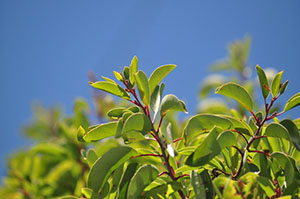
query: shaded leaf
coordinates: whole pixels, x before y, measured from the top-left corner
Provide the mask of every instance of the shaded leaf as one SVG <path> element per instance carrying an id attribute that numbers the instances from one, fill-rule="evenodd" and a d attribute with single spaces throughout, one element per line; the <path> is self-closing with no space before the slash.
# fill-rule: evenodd
<path id="1" fill-rule="evenodd" d="M 93 191 L 98 192 L 102 189 L 105 183 L 108 179 L 112 172 L 129 159 L 131 156 L 136 155 L 136 151 L 131 148 L 126 146 L 120 146 L 110 150 L 107 152 L 94 163 L 88 175 L 88 188 L 91 188 Z"/>
<path id="2" fill-rule="evenodd" d="M 152 126 L 151 127 L 151 122 L 147 116 L 141 113 L 135 113 L 128 117 L 128 118 L 125 122 L 123 128 L 123 134 L 128 132 L 131 131 L 136 131 L 146 133 L 146 132 L 151 130 Z"/>
<path id="3" fill-rule="evenodd" d="M 156 116 L 156 114 L 159 110 L 162 96 L 163 91 L 165 87 L 166 86 L 162 83 L 161 85 L 156 86 L 155 90 L 154 91 L 151 96 L 150 105 L 150 106 L 154 113 Z"/>
<path id="4" fill-rule="evenodd" d="M 284 93 L 286 89 L 288 84 L 288 80 L 286 80 L 280 88 L 280 92 L 279 90 L 280 94 L 280 95 Z"/>
<path id="5" fill-rule="evenodd" d="M 226 131 L 222 132 L 217 138 L 217 142 L 219 143 L 221 149 L 225 149 L 223 148 L 228 147 L 235 146 L 237 142 L 236 136 L 230 131 Z"/>
<path id="6" fill-rule="evenodd" d="M 280 138 L 289 139 L 289 134 L 286 128 L 282 125 L 278 123 L 272 123 L 268 125 L 265 131 L 264 135 L 268 136 L 269 137 L 275 137 Z"/>
<path id="7" fill-rule="evenodd" d="M 168 65 L 164 65 L 159 67 L 153 71 L 149 79 L 150 94 L 152 94 L 155 88 L 162 80 L 165 77 L 177 66 L 175 65 L 170 64 Z"/>
<path id="8" fill-rule="evenodd" d="M 101 90 L 112 94 L 123 98 L 129 100 L 130 98 L 129 94 L 122 88 L 118 85 L 110 82 L 106 82 L 100 81 L 99 82 L 91 83 L 89 84 L 93 87 Z"/>
<path id="9" fill-rule="evenodd" d="M 158 177 L 159 172 L 154 166 L 150 165 L 146 165 L 139 168 L 134 175 L 128 187 L 127 198 L 133 199 L 140 198 L 142 197 L 142 193 L 144 189 L 145 188 L 157 177 Z"/>
<path id="10" fill-rule="evenodd" d="M 297 150 L 300 151 L 300 136 L 299 131 L 297 127 L 291 120 L 287 119 L 284 120 L 279 123 L 281 124 L 288 130 L 290 138 L 291 138 L 291 141 L 294 145 Z"/>
<path id="11" fill-rule="evenodd" d="M 126 198 L 127 196 L 128 186 L 138 167 L 138 163 L 133 162 L 135 163 L 130 163 L 127 167 L 125 172 L 123 176 L 122 175 L 122 179 L 119 187 L 119 198 Z"/>
<path id="12" fill-rule="evenodd" d="M 249 111 L 251 112 L 253 107 L 253 103 L 251 98 L 249 94 L 245 88 L 236 83 L 230 82 L 231 83 L 227 83 L 217 88 L 215 92 L 222 95 L 233 98 L 234 99 L 237 101 Z"/>
<path id="13" fill-rule="evenodd" d="M 207 171 L 208 170 L 205 170 L 200 173 L 198 173 L 194 170 L 192 170 L 191 173 L 191 181 L 195 195 L 196 199 L 212 199 L 213 197 L 213 188 L 211 179 Z"/>
<path id="14" fill-rule="evenodd" d="M 256 178 L 259 185 L 266 194 L 269 197 L 273 196 L 275 191 L 275 188 L 271 180 L 267 178 L 262 176 L 259 176 Z"/>

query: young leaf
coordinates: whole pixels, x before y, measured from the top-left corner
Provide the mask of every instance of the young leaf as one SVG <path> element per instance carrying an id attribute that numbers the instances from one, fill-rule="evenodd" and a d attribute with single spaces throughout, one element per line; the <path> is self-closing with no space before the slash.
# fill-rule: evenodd
<path id="1" fill-rule="evenodd" d="M 286 80 L 280 88 L 280 92 L 279 90 L 280 94 L 281 96 L 285 91 L 287 87 L 288 83 L 288 80 Z"/>
<path id="2" fill-rule="evenodd" d="M 83 135 L 84 137 L 85 132 L 84 128 L 81 126 L 80 125 L 77 131 L 77 140 L 81 142 L 81 141 L 85 141 L 83 139 Z"/>
<path id="3" fill-rule="evenodd" d="M 210 161 L 217 155 L 221 152 L 221 149 L 218 142 L 217 141 L 217 137 L 220 133 L 221 131 L 221 129 L 214 127 L 204 139 L 195 151 L 187 158 L 186 163 L 189 166 L 202 166 L 206 164 Z"/>
<path id="4" fill-rule="evenodd" d="M 132 156 L 136 155 L 136 151 L 129 147 L 125 146 L 121 146 L 112 149 L 107 152 L 94 163 L 88 175 L 88 188 L 91 188 L 93 191 L 98 192 L 102 189 L 105 183 L 108 179 L 112 172 L 125 162 Z"/>
<path id="5" fill-rule="evenodd" d="M 283 71 L 282 71 L 278 73 L 277 73 L 272 82 L 271 87 L 271 92 L 273 97 L 275 97 L 278 93 L 280 87 L 282 75 L 283 73 Z"/>
<path id="6" fill-rule="evenodd" d="M 164 65 L 159 67 L 155 70 L 154 70 L 149 79 L 150 94 L 152 94 L 156 86 L 160 83 L 162 79 L 168 75 L 176 66 L 171 64 L 169 65 Z"/>
<path id="7" fill-rule="evenodd" d="M 113 71 L 114 74 L 117 80 L 122 81 L 123 79 L 122 75 L 118 72 L 117 71 Z"/>
<path id="8" fill-rule="evenodd" d="M 260 84 L 260 85 L 264 99 L 266 99 L 268 96 L 270 91 L 271 90 L 267 88 L 269 88 L 269 84 L 266 76 L 265 73 L 262 68 L 258 65 L 257 64 L 256 69 L 258 76 Z"/>
<path id="9" fill-rule="evenodd" d="M 123 70 L 123 75 L 126 80 L 129 80 L 129 67 L 125 66 Z"/>
<path id="10" fill-rule="evenodd" d="M 100 140 L 108 137 L 113 136 L 115 135 L 116 131 L 117 122 L 108 122 L 110 123 L 101 124 L 87 132 L 83 137 L 83 140 L 87 142 L 91 142 Z"/>
<path id="11" fill-rule="evenodd" d="M 167 111 L 171 110 L 182 111 L 186 113 L 187 113 L 187 111 L 185 103 L 181 100 L 178 99 L 175 95 L 169 94 L 164 97 L 161 103 L 160 115 L 162 116 L 166 114 Z"/>
<path id="12" fill-rule="evenodd" d="M 142 194 L 142 193 L 147 186 L 156 178 L 158 177 L 159 171 L 154 166 L 150 165 L 146 165 L 139 168 L 134 175 L 128 187 L 127 198 L 134 199 L 136 199 L 141 198 Z"/>
<path id="13" fill-rule="evenodd" d="M 215 92 L 222 95 L 233 98 L 246 108 L 249 112 L 252 112 L 253 104 L 252 100 L 249 94 L 246 89 L 238 84 L 231 82 L 229 83 L 227 83 L 217 88 Z"/>
<path id="14" fill-rule="evenodd" d="M 217 126 L 223 129 L 227 129 L 231 128 L 232 124 L 228 119 L 214 115 L 206 114 L 199 114 L 190 118 L 186 125 L 184 129 L 184 134 L 186 142 L 187 142 L 191 141 L 189 140 L 197 136 L 204 131 L 208 131 L 212 129 L 215 126 Z"/>
<path id="15" fill-rule="evenodd" d="M 129 94 L 122 88 L 118 85 L 111 82 L 98 81 L 100 82 L 90 83 L 90 85 L 93 86 L 93 87 L 101 90 L 112 94 L 123 98 L 127 100 L 131 99 L 130 98 Z"/>
<path id="16" fill-rule="evenodd" d="M 148 103 L 149 105 L 150 99 L 149 86 L 148 79 L 146 75 L 143 71 L 139 71 L 135 76 L 136 81 L 138 88 L 139 94 L 141 99 L 147 107 Z"/>
<path id="17" fill-rule="evenodd" d="M 135 81 L 135 77 L 134 76 L 137 71 L 138 67 L 138 60 L 136 56 L 134 56 L 129 67 L 129 79 L 132 85 L 134 85 Z"/>
<path id="18" fill-rule="evenodd" d="M 282 125 L 278 123 L 272 123 L 268 125 L 265 131 L 264 135 L 265 135 L 269 137 L 275 137 L 280 138 L 289 139 L 289 134 L 287 129 Z"/>
<path id="19" fill-rule="evenodd" d="M 289 99 L 286 104 L 284 108 L 284 110 L 285 112 L 295 107 L 300 105 L 300 93 L 298 93 L 296 94 Z"/>
<path id="20" fill-rule="evenodd" d="M 107 82 L 114 83 L 112 84 L 117 84 L 115 81 L 107 77 L 102 76 L 103 79 Z"/>

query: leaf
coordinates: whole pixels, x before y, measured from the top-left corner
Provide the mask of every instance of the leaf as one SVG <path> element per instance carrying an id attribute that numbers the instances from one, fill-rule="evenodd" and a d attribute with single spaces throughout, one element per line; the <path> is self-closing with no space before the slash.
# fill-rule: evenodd
<path id="1" fill-rule="evenodd" d="M 280 124 L 281 124 L 288 130 L 291 141 L 294 145 L 297 150 L 300 151 L 300 136 L 299 131 L 297 127 L 293 122 L 294 121 L 288 120 L 290 119 L 286 119 L 280 122 Z"/>
<path id="2" fill-rule="evenodd" d="M 162 83 L 161 85 L 156 86 L 155 90 L 154 91 L 151 96 L 150 102 L 150 106 L 154 113 L 156 115 L 159 110 L 162 96 L 163 91 L 165 87 L 166 86 Z"/>
<path id="3" fill-rule="evenodd" d="M 217 142 L 219 143 L 221 149 L 225 149 L 223 148 L 228 147 L 235 146 L 237 142 L 236 136 L 230 131 L 226 131 L 222 132 L 217 138 Z"/>
<path id="4" fill-rule="evenodd" d="M 231 82 L 224 84 L 216 89 L 215 93 L 220 94 L 229 97 L 230 97 L 236 100 L 250 112 L 252 112 L 253 104 L 252 100 L 249 94 L 246 89 L 238 84 Z"/>
<path id="5" fill-rule="evenodd" d="M 186 163 L 189 166 L 202 166 L 206 164 L 210 161 L 217 155 L 221 152 L 221 149 L 216 139 L 217 139 L 217 137 L 221 131 L 221 129 L 214 127 L 204 139 L 203 141 L 189 157 L 187 158 Z"/>
<path id="6" fill-rule="evenodd" d="M 157 177 L 158 177 L 159 172 L 154 166 L 150 165 L 144 165 L 137 170 L 132 179 L 128 187 L 127 198 L 134 199 L 141 198 L 143 190 Z"/>
<path id="7" fill-rule="evenodd" d="M 162 80 L 165 77 L 176 67 L 176 65 L 168 64 L 170 65 L 165 65 L 161 66 L 154 70 L 149 79 L 150 94 L 152 94 L 155 88 Z"/>
<path id="8" fill-rule="evenodd" d="M 228 119 L 214 115 L 208 114 L 199 114 L 190 118 L 186 125 L 184 129 L 184 134 L 186 142 L 187 142 L 191 141 L 189 140 L 197 136 L 204 131 L 208 131 L 212 129 L 215 126 L 217 126 L 223 129 L 227 129 L 231 128 L 232 124 Z"/>
<path id="9" fill-rule="evenodd" d="M 129 100 L 130 98 L 129 94 L 122 88 L 118 85 L 111 82 L 97 81 L 99 82 L 91 83 L 89 84 L 93 87 L 101 90 L 112 94 L 123 98 L 124 99 Z"/>
<path id="10" fill-rule="evenodd" d="M 85 131 L 83 127 L 81 126 L 80 125 L 77 131 L 77 140 L 80 142 L 84 141 L 83 138 L 83 137 L 85 133 Z"/>
<path id="11" fill-rule="evenodd" d="M 135 113 L 128 117 L 128 118 L 125 122 L 123 126 L 123 134 L 125 134 L 130 131 L 136 131 L 141 132 L 145 134 L 146 132 L 151 130 L 151 122 L 147 116 L 141 113 Z"/>
<path id="12" fill-rule="evenodd" d="M 103 76 L 101 77 L 105 80 L 107 81 L 105 82 L 108 82 L 116 84 L 117 83 L 113 80 L 107 77 Z"/>
<path id="13" fill-rule="evenodd" d="M 126 109 L 122 107 L 117 107 L 119 108 L 114 108 L 110 110 L 107 112 L 107 116 L 112 117 L 113 117 L 117 118 L 122 117 L 122 116 L 124 112 L 125 109 L 126 111 Z"/>
<path id="14" fill-rule="evenodd" d="M 288 80 L 286 80 L 280 88 L 280 92 L 279 90 L 280 94 L 281 96 L 285 91 L 287 87 L 288 83 Z"/>
<path id="15" fill-rule="evenodd" d="M 96 154 L 95 150 L 91 149 L 89 149 L 87 153 L 86 158 L 87 161 L 89 166 L 91 167 L 98 158 L 97 154 Z"/>
<path id="16" fill-rule="evenodd" d="M 300 93 L 298 93 L 296 94 L 289 99 L 286 104 L 284 108 L 284 112 L 285 112 L 295 107 L 300 105 Z"/>
<path id="17" fill-rule="evenodd" d="M 132 85 L 134 85 L 135 81 L 135 77 L 134 76 L 137 71 L 138 67 L 138 60 L 136 56 L 134 56 L 129 67 L 129 79 Z"/>
<path id="18" fill-rule="evenodd" d="M 123 75 L 126 80 L 129 80 L 129 67 L 125 66 L 123 70 Z"/>
<path id="19" fill-rule="evenodd" d="M 255 179 L 257 179 L 259 185 L 266 194 L 269 197 L 273 196 L 275 191 L 275 188 L 271 180 L 267 178 L 262 176 L 259 176 Z"/>
<path id="20" fill-rule="evenodd" d="M 265 154 L 257 153 L 255 153 L 252 159 L 253 164 L 254 164 L 259 168 L 260 172 L 260 176 L 265 176 L 263 177 L 271 178 L 270 169 L 270 165 L 267 158 Z"/>
<path id="21" fill-rule="evenodd" d="M 123 169 L 124 165 L 121 165 L 121 166 L 117 168 L 114 172 L 112 176 L 112 180 L 111 184 L 112 186 L 110 192 L 112 192 L 112 193 L 116 191 L 119 187 L 123 173 Z"/>
<path id="22" fill-rule="evenodd" d="M 135 163 L 130 163 L 127 167 L 125 172 L 123 176 L 122 175 L 122 179 L 119 187 L 119 198 L 126 198 L 127 196 L 128 186 L 137 169 L 138 165 L 138 163 L 137 163 L 133 162 Z"/>
<path id="23" fill-rule="evenodd" d="M 143 71 L 139 71 L 135 76 L 137 85 L 138 87 L 139 94 L 141 99 L 144 103 L 147 106 L 150 102 L 150 95 L 148 79 L 146 75 Z"/>
<path id="24" fill-rule="evenodd" d="M 198 173 L 194 170 L 192 170 L 191 173 L 191 183 L 193 187 L 196 199 L 204 199 L 204 198 L 208 199 L 212 199 L 213 197 L 213 189 L 212 182 L 207 170 L 202 171 L 200 174 Z"/>
<path id="25" fill-rule="evenodd" d="M 277 73 L 274 78 L 271 85 L 271 92 L 273 97 L 275 97 L 277 94 L 279 90 L 281 82 L 281 78 L 282 78 L 283 71 L 282 71 L 278 73 Z"/>
<path id="26" fill-rule="evenodd" d="M 264 99 L 266 99 L 268 96 L 270 92 L 270 89 L 266 89 L 270 87 L 269 86 L 268 80 L 265 73 L 262 68 L 258 65 L 256 67 L 257 74 L 259 79 L 260 85 Z"/>
<path id="27" fill-rule="evenodd" d="M 240 131 L 242 133 L 249 135 L 253 135 L 253 132 L 251 128 L 244 120 L 240 119 L 230 116 L 226 115 L 219 114 L 216 116 L 222 117 L 229 120 L 232 124 L 232 128 L 234 128 L 236 130 Z"/>
<path id="28" fill-rule="evenodd" d="M 279 163 L 280 168 L 282 168 L 284 172 L 285 178 L 285 180 L 287 184 L 288 185 L 292 184 L 294 180 L 295 175 L 294 170 L 294 168 L 291 161 L 290 160 L 287 155 L 281 152 L 276 152 L 272 154 L 271 155 L 272 158 L 277 160 L 278 165 Z"/>
<path id="29" fill-rule="evenodd" d="M 114 75 L 115 76 L 117 80 L 122 81 L 123 81 L 123 77 L 122 76 L 119 72 L 115 71 L 113 71 Z"/>
<path id="30" fill-rule="evenodd" d="M 113 121 L 115 122 L 110 122 L 103 124 L 101 124 L 87 132 L 83 137 L 83 140 L 87 142 L 91 142 L 98 141 L 105 138 L 115 135 L 116 131 L 117 122 Z"/>
<path id="31" fill-rule="evenodd" d="M 66 154 L 66 148 L 64 148 L 61 146 L 57 144 L 51 143 L 40 143 L 36 145 L 31 149 L 32 154 L 33 153 L 38 153 L 51 155 L 56 156 L 62 156 Z"/>
<path id="32" fill-rule="evenodd" d="M 272 123 L 268 125 L 265 131 L 264 135 L 265 135 L 269 137 L 275 137 L 280 138 L 289 139 L 289 134 L 287 129 L 282 125 L 278 123 Z"/>
<path id="33" fill-rule="evenodd" d="M 178 99 L 175 95 L 169 94 L 170 95 L 166 95 L 162 100 L 161 104 L 161 108 L 160 112 L 161 116 L 165 115 L 167 111 L 173 110 L 180 111 L 187 113 L 188 113 L 186 107 L 185 103 L 181 100 Z"/>
<path id="34" fill-rule="evenodd" d="M 136 151 L 129 147 L 125 146 L 120 146 L 110 150 L 107 152 L 94 163 L 88 175 L 88 188 L 90 188 L 96 192 L 99 192 L 103 187 L 105 183 L 108 179 L 112 172 L 125 162 L 132 156 L 137 155 Z"/>

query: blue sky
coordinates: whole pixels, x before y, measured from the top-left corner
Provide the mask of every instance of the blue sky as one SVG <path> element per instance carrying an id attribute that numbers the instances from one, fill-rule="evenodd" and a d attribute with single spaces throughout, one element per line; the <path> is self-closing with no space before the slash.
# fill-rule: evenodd
<path id="1" fill-rule="evenodd" d="M 8 0 L 1 0 L 0 5 L 0 80 L 1 98 L 0 131 L 1 135 L 0 144 L 0 175 L 4 175 L 4 161 L 7 154 L 20 147 L 28 146 L 29 142 L 23 138 L 20 132 L 21 126 L 30 120 L 32 102 L 37 100 L 48 107 L 55 104 L 60 104 L 66 111 L 70 112 L 74 98 L 80 96 L 90 100 L 91 89 L 89 88 L 87 75 L 88 71 L 94 71 L 98 76 L 102 75 L 112 77 L 112 71 L 129 64 L 132 57 L 138 55 L 140 66 L 149 75 L 154 68 L 162 64 L 172 63 L 179 66 L 165 79 L 166 87 L 166 93 L 174 93 L 180 98 L 185 100 L 189 110 L 195 110 L 197 103 L 197 91 L 201 82 L 208 73 L 209 65 L 227 55 L 226 45 L 233 40 L 243 38 L 247 34 L 252 37 L 252 45 L 250 57 L 250 64 L 254 67 L 257 63 L 262 67 L 273 67 L 279 70 L 285 69 L 284 79 L 289 79 L 290 83 L 286 98 L 299 91 L 300 36 L 300 2 L 296 0 L 284 1 L 275 0 L 255 1 L 187 1 L 142 0 L 110 1 L 91 0 L 87 1 L 75 0 L 54 1 L 28 0 L 24 1 Z M 297 116 L 297 111 L 289 113 Z"/>

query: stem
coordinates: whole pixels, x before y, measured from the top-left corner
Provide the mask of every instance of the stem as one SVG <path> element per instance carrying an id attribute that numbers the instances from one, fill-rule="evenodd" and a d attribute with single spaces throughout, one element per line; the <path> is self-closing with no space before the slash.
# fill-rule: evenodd
<path id="1" fill-rule="evenodd" d="M 169 159 L 169 155 L 165 154 L 167 153 L 166 148 L 163 143 L 158 134 L 163 120 L 164 116 L 161 116 L 159 124 L 156 130 L 154 126 L 154 121 L 151 120 L 151 118 L 149 108 L 148 106 L 143 106 L 136 94 L 135 88 L 131 89 L 128 82 L 126 80 L 123 82 L 127 89 L 129 93 L 131 93 L 135 99 L 135 100 L 133 103 L 141 108 L 146 116 L 148 117 L 151 122 L 152 129 L 151 130 L 150 135 L 152 135 L 159 145 L 161 150 L 161 154 L 160 155 L 154 154 L 143 154 L 139 156 L 157 156 L 162 157 L 165 163 L 165 166 L 167 170 L 167 172 L 162 172 L 161 175 L 166 174 L 170 176 L 173 181 L 177 181 L 178 178 L 175 177 L 176 175 L 173 168 L 170 164 Z M 184 199 L 186 198 L 182 190 L 180 189 L 179 188 L 178 192 L 181 198 Z M 132 100 L 128 100 L 131 101 L 132 103 Z"/>

